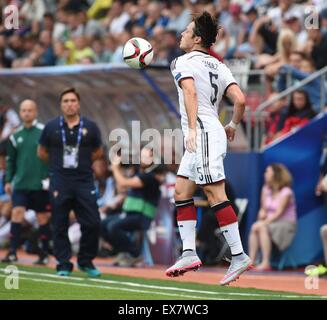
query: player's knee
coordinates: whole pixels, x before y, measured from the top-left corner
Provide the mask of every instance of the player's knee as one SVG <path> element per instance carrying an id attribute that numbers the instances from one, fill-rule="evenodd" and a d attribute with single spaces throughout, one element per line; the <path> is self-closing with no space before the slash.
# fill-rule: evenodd
<path id="1" fill-rule="evenodd" d="M 186 192 L 178 189 L 175 189 L 174 196 L 175 203 L 176 201 L 180 201 L 185 200 L 190 198 L 191 197 L 187 195 Z"/>
<path id="2" fill-rule="evenodd" d="M 204 187 L 204 192 L 207 197 L 210 204 L 215 204 L 223 202 L 228 200 L 226 195 L 224 191 L 223 193 L 219 188 L 214 188 L 213 186 L 209 185 Z"/>

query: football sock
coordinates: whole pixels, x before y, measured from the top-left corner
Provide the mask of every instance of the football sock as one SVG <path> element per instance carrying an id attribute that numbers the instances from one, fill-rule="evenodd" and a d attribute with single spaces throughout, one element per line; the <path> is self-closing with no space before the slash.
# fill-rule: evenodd
<path id="1" fill-rule="evenodd" d="M 16 253 L 17 248 L 19 247 L 21 234 L 22 224 L 20 223 L 11 222 L 10 237 L 10 252 L 12 253 Z"/>
<path id="2" fill-rule="evenodd" d="M 238 225 L 237 217 L 229 201 L 224 201 L 224 202 L 211 206 L 215 213 L 220 229 L 223 234 L 226 241 L 230 248 L 233 258 L 243 258 L 243 249 L 240 237 Z"/>
<path id="3" fill-rule="evenodd" d="M 183 243 L 183 251 L 194 250 L 194 252 L 196 248 L 195 244 L 196 230 L 196 219 L 197 217 L 193 199 L 187 199 L 189 200 L 177 201 L 175 202 L 177 210 L 177 222 L 181 239 Z"/>

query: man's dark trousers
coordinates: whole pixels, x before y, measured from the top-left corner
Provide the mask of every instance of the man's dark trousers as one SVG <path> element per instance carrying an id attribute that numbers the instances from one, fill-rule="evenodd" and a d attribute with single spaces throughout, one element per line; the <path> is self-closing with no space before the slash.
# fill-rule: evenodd
<path id="1" fill-rule="evenodd" d="M 72 255 L 71 250 L 71 245 L 68 237 L 69 219 L 69 214 L 72 209 L 75 213 L 77 220 L 81 227 L 81 234 L 80 247 L 78 255 L 78 264 L 82 266 L 88 266 L 95 257 L 98 249 L 100 220 L 99 212 L 96 200 L 96 194 L 93 180 L 87 180 L 57 177 L 51 177 L 50 189 L 52 210 L 52 219 L 54 235 L 54 255 L 59 263 L 57 267 L 58 270 L 67 269 L 72 270 L 73 266 L 69 261 Z"/>

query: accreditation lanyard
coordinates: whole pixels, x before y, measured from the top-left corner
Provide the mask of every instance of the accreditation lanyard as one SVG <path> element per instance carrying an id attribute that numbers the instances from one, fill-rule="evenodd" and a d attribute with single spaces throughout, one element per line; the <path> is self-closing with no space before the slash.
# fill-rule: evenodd
<path id="1" fill-rule="evenodd" d="M 64 119 L 62 115 L 60 118 L 60 125 L 62 138 L 62 142 L 64 147 L 67 146 L 66 134 L 64 128 Z M 80 122 L 77 139 L 76 148 L 79 148 L 81 142 L 82 136 L 83 127 L 84 123 L 83 117 L 81 117 Z"/>
<path id="2" fill-rule="evenodd" d="M 75 146 L 68 146 L 67 143 L 66 138 L 66 134 L 64 128 L 64 121 L 62 115 L 60 118 L 60 124 L 62 137 L 63 149 L 63 168 L 70 169 L 74 169 L 78 168 L 79 163 L 78 158 L 79 160 L 79 147 L 81 143 L 83 126 L 84 122 L 83 118 L 81 116 L 78 132 L 77 141 Z"/>

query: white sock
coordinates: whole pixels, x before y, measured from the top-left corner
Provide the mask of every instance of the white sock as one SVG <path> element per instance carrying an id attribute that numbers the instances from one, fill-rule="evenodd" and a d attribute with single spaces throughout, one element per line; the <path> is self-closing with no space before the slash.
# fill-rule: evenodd
<path id="1" fill-rule="evenodd" d="M 231 224 L 224 226 L 220 228 L 230 248 L 232 255 L 237 255 L 243 253 L 243 249 L 240 237 L 238 225 L 238 222 L 236 222 Z"/>
<path id="2" fill-rule="evenodd" d="M 195 252 L 195 247 L 196 227 L 196 220 L 187 220 L 183 221 L 177 221 L 182 242 L 183 242 L 183 251 L 188 249 L 190 250 L 194 250 Z"/>

